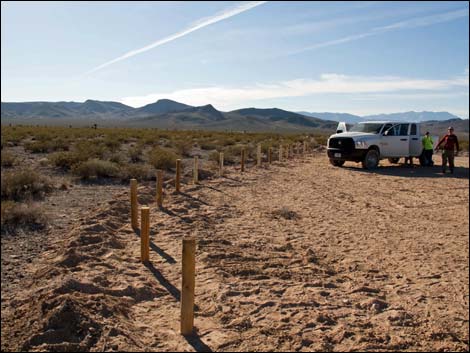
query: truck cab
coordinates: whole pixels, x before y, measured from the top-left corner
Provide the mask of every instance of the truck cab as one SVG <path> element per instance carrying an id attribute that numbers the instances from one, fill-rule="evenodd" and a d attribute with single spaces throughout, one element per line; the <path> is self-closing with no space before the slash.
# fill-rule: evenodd
<path id="1" fill-rule="evenodd" d="M 389 159 L 390 162 L 397 163 L 400 158 L 405 157 L 420 157 L 423 149 L 421 140 L 420 127 L 419 123 L 409 122 L 377 121 L 360 122 L 345 132 L 345 124 L 341 122 L 338 126 L 337 133 L 330 136 L 327 151 L 330 162 L 335 166 L 341 166 L 347 161 L 361 162 L 364 169 L 373 169 L 377 167 L 381 159 Z"/>

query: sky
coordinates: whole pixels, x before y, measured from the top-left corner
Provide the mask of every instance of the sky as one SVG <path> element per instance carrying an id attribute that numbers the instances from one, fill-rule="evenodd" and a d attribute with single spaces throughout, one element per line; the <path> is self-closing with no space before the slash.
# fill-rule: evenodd
<path id="1" fill-rule="evenodd" d="M 192 105 L 211 104 L 223 111 L 251 107 L 313 112 L 340 112 L 361 115 L 412 111 L 447 111 L 463 118 L 469 118 L 469 5 L 467 1 L 397 2 L 297 2 L 293 1 L 203 2 L 23 2 L 1 1 L 1 102 L 46 101 L 83 101 L 90 99 L 121 102 L 136 108 L 165 98 Z"/>

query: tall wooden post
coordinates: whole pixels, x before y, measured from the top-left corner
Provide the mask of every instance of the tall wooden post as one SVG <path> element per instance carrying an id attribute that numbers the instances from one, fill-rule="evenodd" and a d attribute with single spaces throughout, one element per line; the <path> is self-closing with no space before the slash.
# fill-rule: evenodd
<path id="1" fill-rule="evenodd" d="M 283 156 L 282 145 L 279 145 L 279 162 L 282 162 Z"/>
<path id="2" fill-rule="evenodd" d="M 257 167 L 261 167 L 261 144 L 258 144 L 257 147 Z"/>
<path id="3" fill-rule="evenodd" d="M 144 263 L 149 261 L 149 250 L 150 246 L 149 233 L 149 207 L 141 207 L 141 231 L 140 229 L 141 235 L 141 261 Z"/>
<path id="4" fill-rule="evenodd" d="M 307 152 L 307 142 L 305 141 L 303 141 L 303 155 L 305 156 Z"/>
<path id="5" fill-rule="evenodd" d="M 222 176 L 223 174 L 224 158 L 224 153 L 222 152 L 220 152 L 219 157 L 219 175 Z"/>
<path id="6" fill-rule="evenodd" d="M 163 201 L 163 171 L 161 170 L 157 170 L 157 186 L 156 184 L 157 191 L 156 198 L 158 207 L 162 207 Z"/>
<path id="7" fill-rule="evenodd" d="M 181 335 L 190 335 L 193 331 L 194 320 L 195 274 L 195 238 L 183 238 L 182 265 L 181 309 Z"/>
<path id="8" fill-rule="evenodd" d="M 177 193 L 181 192 L 180 191 L 180 187 L 181 169 L 181 159 L 177 159 L 176 162 L 176 167 L 175 184 L 175 188 Z"/>
<path id="9" fill-rule="evenodd" d="M 136 179 L 132 179 L 130 180 L 131 192 L 131 225 L 133 229 L 137 229 L 138 227 L 138 215 L 137 194 L 137 181 Z"/>
<path id="10" fill-rule="evenodd" d="M 194 159 L 193 177 L 193 181 L 195 185 L 196 184 L 198 183 L 198 156 L 195 156 Z"/>
<path id="11" fill-rule="evenodd" d="M 272 162 L 272 147 L 269 147 L 268 154 L 268 163 L 271 164 Z"/>
<path id="12" fill-rule="evenodd" d="M 245 148 L 242 148 L 241 153 L 241 172 L 244 172 L 245 158 Z"/>

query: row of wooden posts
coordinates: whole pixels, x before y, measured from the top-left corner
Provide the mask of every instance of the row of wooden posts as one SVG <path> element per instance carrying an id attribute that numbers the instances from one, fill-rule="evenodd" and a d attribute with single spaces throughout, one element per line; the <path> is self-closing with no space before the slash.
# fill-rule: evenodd
<path id="1" fill-rule="evenodd" d="M 195 267 L 195 255 L 196 243 L 194 238 L 184 238 L 182 250 L 182 280 L 181 303 L 181 335 L 189 335 L 193 333 L 194 313 Z M 150 260 L 149 252 L 150 246 L 150 209 L 147 205 L 140 208 L 141 214 L 141 224 L 140 228 L 141 242 L 141 261 L 147 264 Z M 133 229 L 138 229 L 138 214 L 137 183 L 136 179 L 130 179 L 131 193 L 131 225 Z M 156 177 L 156 199 L 158 207 L 163 207 L 163 171 L 158 169 Z M 176 163 L 175 188 L 178 194 L 181 188 L 180 180 L 181 178 L 181 160 L 177 158 Z M 283 162 L 284 152 L 286 159 L 294 155 L 294 147 L 288 145 L 284 151 L 281 144 L 279 147 L 279 161 Z M 194 157 L 193 180 L 194 184 L 198 184 L 198 156 Z M 224 155 L 221 151 L 219 155 L 219 175 L 223 176 Z M 241 172 L 245 171 L 245 149 L 243 148 L 241 152 Z M 261 166 L 261 144 L 257 145 L 257 167 Z M 297 147 L 297 154 L 307 155 L 307 145 L 304 141 L 302 153 Z M 268 148 L 268 163 L 272 164 L 272 147 Z"/>

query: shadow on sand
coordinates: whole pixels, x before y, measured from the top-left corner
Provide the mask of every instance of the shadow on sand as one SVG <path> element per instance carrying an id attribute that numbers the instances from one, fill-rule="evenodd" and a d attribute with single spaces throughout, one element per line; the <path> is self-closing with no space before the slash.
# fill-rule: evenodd
<path id="1" fill-rule="evenodd" d="M 386 175 L 399 177 L 416 178 L 444 178 L 467 179 L 469 178 L 469 168 L 461 167 L 455 167 L 452 175 L 447 168 L 447 173 L 443 174 L 442 171 L 441 166 L 423 167 L 416 165 L 412 166 L 402 165 L 396 166 L 380 166 L 376 169 L 372 170 L 366 170 L 359 166 L 344 166 L 345 169 L 356 170 L 361 173 L 374 174 Z"/>

